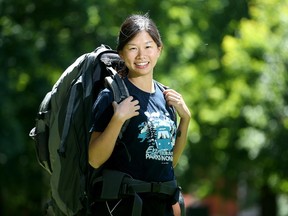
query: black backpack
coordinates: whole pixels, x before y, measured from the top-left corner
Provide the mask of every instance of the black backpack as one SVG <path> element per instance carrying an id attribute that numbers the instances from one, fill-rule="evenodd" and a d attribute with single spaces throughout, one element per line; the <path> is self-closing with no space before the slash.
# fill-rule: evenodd
<path id="1" fill-rule="evenodd" d="M 75 215 L 82 211 L 85 212 L 90 204 L 89 195 L 88 197 L 91 179 L 90 176 L 97 176 L 97 174 L 90 172 L 98 172 L 90 167 L 88 163 L 88 144 L 90 139 L 90 135 L 89 131 L 92 124 L 92 106 L 100 91 L 106 87 L 110 87 L 114 94 L 114 101 L 119 102 L 129 96 L 128 91 L 122 79 L 116 71 L 123 67 L 123 63 L 116 51 L 111 50 L 109 46 L 101 45 L 92 52 L 84 54 L 77 59 L 72 65 L 68 67 L 54 85 L 51 91 L 47 93 L 40 105 L 39 111 L 37 114 L 35 127 L 31 130 L 29 135 L 35 140 L 37 157 L 41 166 L 51 174 L 50 185 L 52 196 L 52 201 L 58 211 L 57 215 Z M 119 136 L 125 129 L 125 123 Z"/>

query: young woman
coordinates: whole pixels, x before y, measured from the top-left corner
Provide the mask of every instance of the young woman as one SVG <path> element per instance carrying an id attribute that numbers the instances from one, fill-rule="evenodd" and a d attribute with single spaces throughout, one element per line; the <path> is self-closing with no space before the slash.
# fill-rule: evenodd
<path id="1" fill-rule="evenodd" d="M 113 94 L 108 88 L 102 91 L 94 105 L 94 115 L 91 139 L 89 146 L 89 162 L 92 167 L 120 171 L 125 173 L 133 178 L 144 182 L 163 183 L 175 180 L 174 169 L 185 147 L 188 127 L 191 115 L 189 110 L 180 94 L 173 89 L 165 89 L 153 79 L 154 68 L 160 55 L 163 46 L 158 29 L 148 15 L 132 15 L 126 19 L 122 25 L 119 33 L 117 50 L 126 67 L 123 79 L 131 96 L 117 104 L 113 99 Z M 150 216 L 173 215 L 171 198 L 173 195 L 162 194 L 159 185 L 158 191 L 152 189 L 148 192 L 138 193 L 142 201 L 142 216 Z M 93 207 L 94 214 L 103 216 L 108 215 L 132 215 L 134 197 L 124 196 L 122 198 L 95 203 Z M 119 143 L 117 139 L 124 122 L 129 119 L 129 123 Z M 177 124 L 174 109 L 179 116 L 180 120 Z"/>

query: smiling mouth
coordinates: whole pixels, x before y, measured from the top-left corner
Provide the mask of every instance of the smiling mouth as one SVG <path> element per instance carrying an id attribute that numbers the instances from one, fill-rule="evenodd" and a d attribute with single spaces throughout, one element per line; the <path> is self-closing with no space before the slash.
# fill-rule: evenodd
<path id="1" fill-rule="evenodd" d="M 144 67 L 148 65 L 150 63 L 148 62 L 143 62 L 139 63 L 135 63 L 136 66 L 139 67 Z"/>

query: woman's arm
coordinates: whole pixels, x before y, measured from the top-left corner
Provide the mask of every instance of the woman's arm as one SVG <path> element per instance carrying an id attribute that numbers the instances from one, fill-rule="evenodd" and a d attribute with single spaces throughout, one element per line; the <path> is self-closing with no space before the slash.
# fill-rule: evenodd
<path id="1" fill-rule="evenodd" d="M 95 168 L 99 168 L 102 164 L 108 160 L 112 153 L 119 134 L 121 129 L 123 125 L 126 120 L 135 116 L 139 115 L 138 111 L 139 109 L 138 101 L 136 100 L 133 101 L 133 97 L 130 96 L 119 104 L 115 102 L 112 103 L 114 111 L 114 113 L 110 121 L 107 126 L 103 132 L 93 132 L 90 140 L 88 152 L 89 162 L 91 166 Z"/>
<path id="2" fill-rule="evenodd" d="M 175 108 L 180 118 L 180 121 L 177 129 L 177 133 L 176 138 L 173 154 L 173 166 L 174 168 L 177 164 L 180 157 L 181 156 L 184 149 L 187 141 L 188 127 L 190 122 L 191 114 L 181 95 L 175 91 L 171 89 L 168 89 L 163 92 L 165 96 L 167 103 Z"/>
<path id="3" fill-rule="evenodd" d="M 189 119 L 185 119 L 181 118 L 178 126 L 176 138 L 173 154 L 173 167 L 175 167 L 176 166 L 183 151 L 186 145 L 187 139 L 188 125 L 189 127 L 190 117 Z"/>

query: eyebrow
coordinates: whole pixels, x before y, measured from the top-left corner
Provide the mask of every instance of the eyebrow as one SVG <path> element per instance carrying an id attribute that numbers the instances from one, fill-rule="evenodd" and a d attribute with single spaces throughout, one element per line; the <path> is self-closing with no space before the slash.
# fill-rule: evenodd
<path id="1" fill-rule="evenodd" d="M 153 43 L 153 41 L 148 41 L 144 43 L 147 45 Z M 133 45 L 131 46 L 135 45 L 133 46 L 137 45 L 132 43 L 127 43 L 127 45 Z"/>

